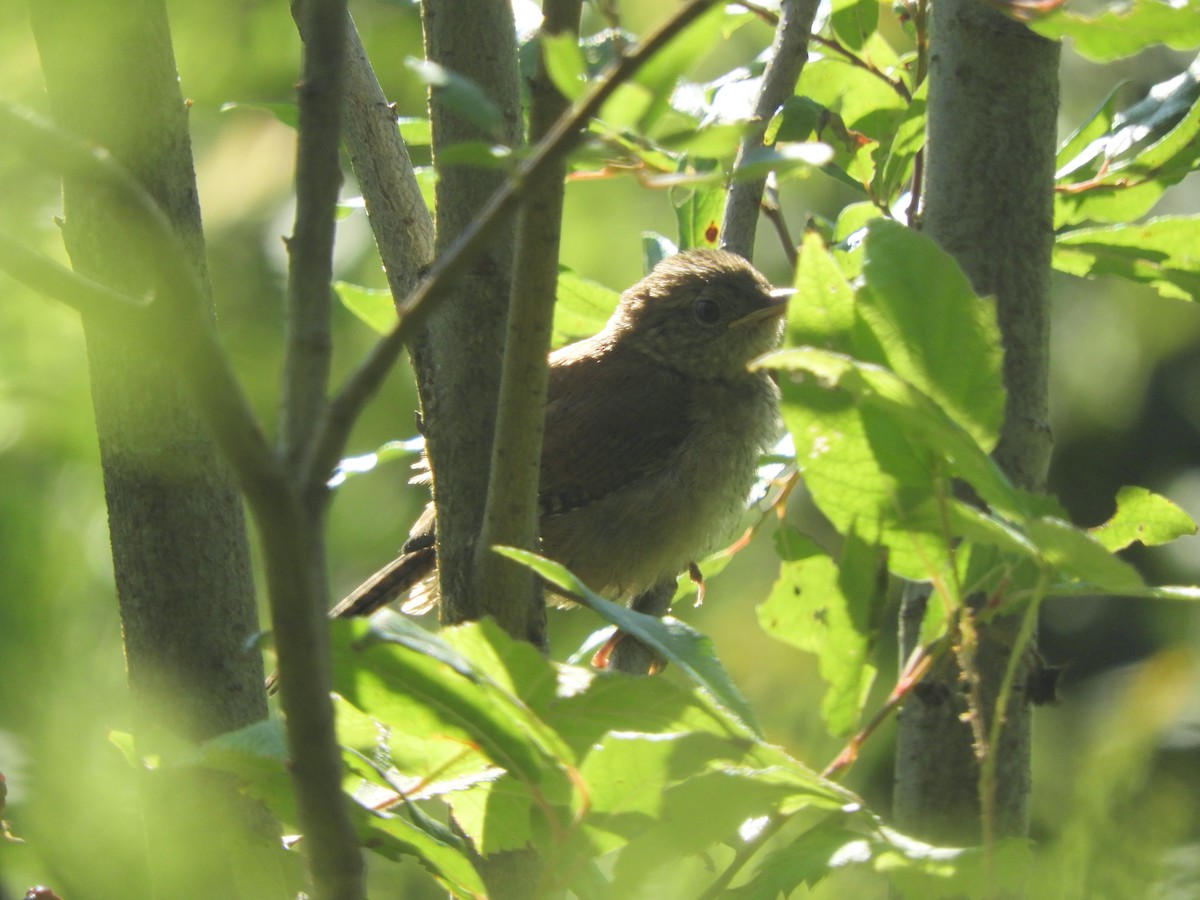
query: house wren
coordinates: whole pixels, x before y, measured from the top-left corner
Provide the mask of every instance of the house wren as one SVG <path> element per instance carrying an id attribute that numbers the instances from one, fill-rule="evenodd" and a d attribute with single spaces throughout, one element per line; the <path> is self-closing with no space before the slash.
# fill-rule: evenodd
<path id="1" fill-rule="evenodd" d="M 760 455 L 771 446 L 780 431 L 777 388 L 766 373 L 747 370 L 750 360 L 778 345 L 787 291 L 777 291 L 743 258 L 724 251 L 693 250 L 668 258 L 622 295 L 618 306 L 602 332 L 551 353 L 539 487 L 541 552 L 569 568 L 591 589 L 616 599 L 633 598 L 634 609 L 661 616 L 673 595 L 676 576 L 695 560 L 719 548 L 739 522 Z M 436 600 L 435 511 L 431 503 L 414 525 L 399 557 L 379 571 L 334 608 L 334 616 L 365 615 L 403 597 L 405 612 L 426 612 Z"/>

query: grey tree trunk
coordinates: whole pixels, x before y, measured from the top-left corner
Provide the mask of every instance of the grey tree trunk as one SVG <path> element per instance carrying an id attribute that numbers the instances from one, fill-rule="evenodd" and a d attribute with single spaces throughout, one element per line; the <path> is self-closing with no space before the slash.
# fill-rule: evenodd
<path id="1" fill-rule="evenodd" d="M 84 320 L 129 683 L 139 729 L 157 725 L 197 740 L 252 723 L 266 715 L 261 656 L 245 642 L 259 629 L 242 506 L 231 481 L 176 375 L 148 349 L 135 349 L 103 321 Z M 143 183 L 172 221 L 201 282 L 208 283 L 185 105 L 181 99 L 165 10 L 160 0 L 64 0 L 53 4 L 30 4 L 50 102 L 61 125 L 106 148 Z M 236 862 L 220 851 L 203 823 L 220 813 L 222 794 L 243 815 L 231 785 L 180 778 L 149 796 L 147 833 L 156 890 L 163 896 L 196 896 L 229 885 Z M 134 229 L 113 196 L 85 181 L 68 178 L 64 184 L 64 239 L 76 271 L 137 297 L 160 288 Z M 172 855 L 188 845 L 192 853 Z"/>
<path id="2" fill-rule="evenodd" d="M 435 476 L 433 490 L 437 508 L 437 547 L 442 620 L 450 624 L 483 616 L 482 600 L 471 591 L 474 553 L 484 514 L 514 250 L 514 229 L 511 224 L 499 230 L 493 243 L 453 288 L 453 294 L 438 306 L 412 348 L 429 456 Z M 454 0 L 430 0 L 422 5 L 427 58 L 476 82 L 502 111 L 501 133 L 488 135 L 447 108 L 434 91 L 431 101 L 434 157 L 456 143 L 474 140 L 502 141 L 516 147 L 522 135 L 515 33 L 511 7 L 507 0 L 480 0 L 471 4 L 470 16 Z M 439 165 L 436 205 L 436 253 L 440 255 L 454 242 L 504 180 L 504 172 L 473 167 Z"/>
<path id="3" fill-rule="evenodd" d="M 996 296 L 1005 352 L 1006 416 L 995 458 L 1017 485 L 1034 491 L 1044 487 L 1051 442 L 1047 418 L 1048 317 L 1059 46 L 1036 35 L 977 0 L 938 0 L 932 7 L 924 230 L 957 259 L 978 293 Z M 1030 778 L 1030 705 L 1022 689 L 1028 664 L 1018 673 L 997 750 L 993 821 L 981 824 L 979 772 L 955 667 L 916 692 L 900 714 L 896 770 L 895 813 L 899 827 L 924 838 L 945 843 L 971 843 L 986 835 L 1018 835 L 1027 831 Z M 981 632 L 978 665 L 985 729 L 990 723 L 1017 622 L 997 621 Z M 924 600 L 908 596 L 901 620 L 918 625 Z M 902 629 L 902 660 L 911 652 L 918 628 Z"/>

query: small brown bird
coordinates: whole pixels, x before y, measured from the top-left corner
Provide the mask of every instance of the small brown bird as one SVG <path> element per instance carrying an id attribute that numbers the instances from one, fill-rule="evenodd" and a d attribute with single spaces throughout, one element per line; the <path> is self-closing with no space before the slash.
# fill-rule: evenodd
<path id="1" fill-rule="evenodd" d="M 773 290 L 769 282 L 741 257 L 724 251 L 693 250 L 670 257 L 624 294 L 602 332 L 551 353 L 539 490 L 542 554 L 567 566 L 591 589 L 616 599 L 633 598 L 635 609 L 662 615 L 674 591 L 675 577 L 695 560 L 719 548 L 739 521 L 761 455 L 780 434 L 777 387 L 765 372 L 749 372 L 747 363 L 778 345 L 788 291 Z M 414 525 L 399 557 L 377 572 L 333 609 L 332 616 L 365 615 L 402 598 L 404 612 L 426 612 L 436 601 L 435 509 L 430 503 Z"/>

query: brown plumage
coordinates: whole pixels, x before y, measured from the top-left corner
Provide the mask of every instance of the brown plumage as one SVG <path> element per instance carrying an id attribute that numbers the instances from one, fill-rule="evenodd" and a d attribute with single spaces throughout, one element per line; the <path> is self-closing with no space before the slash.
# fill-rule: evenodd
<path id="1" fill-rule="evenodd" d="M 651 274 L 626 291 L 603 331 L 551 354 L 540 489 L 542 553 L 566 565 L 594 590 L 616 598 L 655 595 L 652 612 L 676 577 L 690 562 L 718 548 L 739 520 L 759 456 L 778 435 L 777 388 L 765 373 L 748 371 L 747 362 L 778 344 L 785 303 L 758 272 L 740 257 L 721 251 L 690 251 L 662 261 Z M 401 598 L 408 613 L 428 610 L 436 600 L 435 512 L 431 503 L 413 527 L 399 557 L 372 576 L 331 611 L 334 616 L 366 615 Z"/>

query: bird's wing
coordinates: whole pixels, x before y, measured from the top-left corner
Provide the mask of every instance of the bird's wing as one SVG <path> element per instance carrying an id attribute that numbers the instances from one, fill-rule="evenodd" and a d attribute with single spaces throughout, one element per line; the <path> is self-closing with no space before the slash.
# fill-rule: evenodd
<path id="1" fill-rule="evenodd" d="M 583 506 L 660 469 L 687 437 L 689 426 L 685 377 L 643 358 L 633 359 L 624 367 L 614 355 L 637 352 L 612 347 L 605 354 L 580 356 L 559 360 L 550 371 L 539 494 L 543 515 L 552 515 Z"/>

